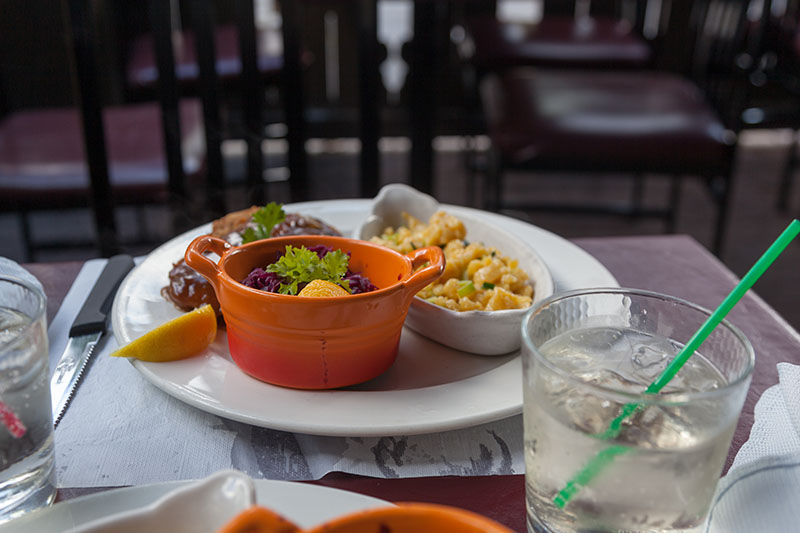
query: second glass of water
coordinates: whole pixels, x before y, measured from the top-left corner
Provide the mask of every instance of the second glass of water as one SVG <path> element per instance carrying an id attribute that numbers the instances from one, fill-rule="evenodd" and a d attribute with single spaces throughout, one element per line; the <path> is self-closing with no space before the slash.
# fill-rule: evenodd
<path id="1" fill-rule="evenodd" d="M 53 426 L 49 382 L 49 363 L 46 321 L 46 300 L 44 294 L 30 283 L 14 277 L 0 276 L 0 523 L 52 503 L 56 493 L 53 476 L 54 455 L 53 444 Z"/>
<path id="2" fill-rule="evenodd" d="M 543 302 L 530 311 L 523 323 L 524 411 L 528 530 L 539 532 L 605 532 L 618 531 L 687 532 L 703 527 L 750 381 L 754 360 L 753 348 L 740 331 L 724 320 L 659 394 L 643 394 L 711 313 L 684 300 L 650 292 L 624 289 L 597 289 L 560 294 Z M 619 417 L 628 406 L 636 406 L 628 417 Z M 563 492 L 569 484 L 576 490 Z M 577 475 L 593 470 L 581 479 Z M 602 468 L 586 467 L 603 463 Z"/>

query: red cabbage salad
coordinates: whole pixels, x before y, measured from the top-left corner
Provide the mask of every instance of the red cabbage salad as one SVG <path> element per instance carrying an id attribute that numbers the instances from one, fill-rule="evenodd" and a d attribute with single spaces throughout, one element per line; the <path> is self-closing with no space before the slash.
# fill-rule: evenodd
<path id="1" fill-rule="evenodd" d="M 378 288 L 366 277 L 349 269 L 349 254 L 324 245 L 317 245 L 309 247 L 302 246 L 298 248 L 288 245 L 284 253 L 280 254 L 277 260 L 264 268 L 255 267 L 242 282 L 247 287 L 274 293 L 297 295 L 311 280 L 320 279 L 337 284 L 352 294 L 358 294 L 374 291 Z"/>

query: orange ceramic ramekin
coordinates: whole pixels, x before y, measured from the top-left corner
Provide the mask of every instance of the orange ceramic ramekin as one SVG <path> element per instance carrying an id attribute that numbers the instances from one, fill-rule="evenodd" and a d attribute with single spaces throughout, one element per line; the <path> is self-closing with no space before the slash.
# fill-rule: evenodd
<path id="1" fill-rule="evenodd" d="M 273 238 L 233 247 L 223 240 L 205 234 L 193 240 L 185 252 L 186 263 L 207 278 L 215 290 L 226 325 L 230 352 L 234 361 L 243 371 L 263 381 L 282 386 L 307 389 L 327 389 L 356 384 L 374 378 L 390 367 L 396 358 L 403 323 L 413 297 L 419 290 L 439 277 L 444 269 L 444 255 L 438 247 L 423 248 L 406 255 L 365 241 L 329 236 L 292 236 Z M 350 269 L 369 278 L 380 290 L 362 294 L 316 298 L 275 294 L 247 287 L 241 283 L 253 269 L 273 263 L 287 245 L 306 246 L 324 245 L 350 254 Z M 217 264 L 206 256 L 207 251 L 221 256 Z M 414 271 L 426 262 L 430 265 Z"/>

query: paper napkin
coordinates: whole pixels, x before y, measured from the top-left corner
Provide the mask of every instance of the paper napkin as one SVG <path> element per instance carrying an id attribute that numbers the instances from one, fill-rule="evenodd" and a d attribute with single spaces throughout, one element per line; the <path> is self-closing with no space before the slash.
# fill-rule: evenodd
<path id="1" fill-rule="evenodd" d="M 761 533 L 797 531 L 800 526 L 797 507 L 800 502 L 800 367 L 787 363 L 778 363 L 779 383 L 765 391 L 755 407 L 755 418 L 749 439 L 740 449 L 728 474 L 720 481 L 711 510 L 706 531 L 710 533 L 732 533 L 757 531 Z"/>

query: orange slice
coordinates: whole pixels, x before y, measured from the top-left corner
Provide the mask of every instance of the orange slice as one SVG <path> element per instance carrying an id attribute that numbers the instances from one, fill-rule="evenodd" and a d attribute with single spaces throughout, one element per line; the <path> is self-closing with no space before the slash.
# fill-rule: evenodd
<path id="1" fill-rule="evenodd" d="M 333 297 L 346 295 L 350 294 L 345 289 L 338 285 L 328 281 L 318 279 L 310 282 L 298 293 L 298 296 L 307 297 Z"/>
<path id="2" fill-rule="evenodd" d="M 112 353 L 112 357 L 129 357 L 151 362 L 159 362 L 172 361 L 193 356 L 198 354 L 208 347 L 215 338 L 217 330 L 217 320 L 216 315 L 212 307 L 207 304 L 161 325 Z"/>

